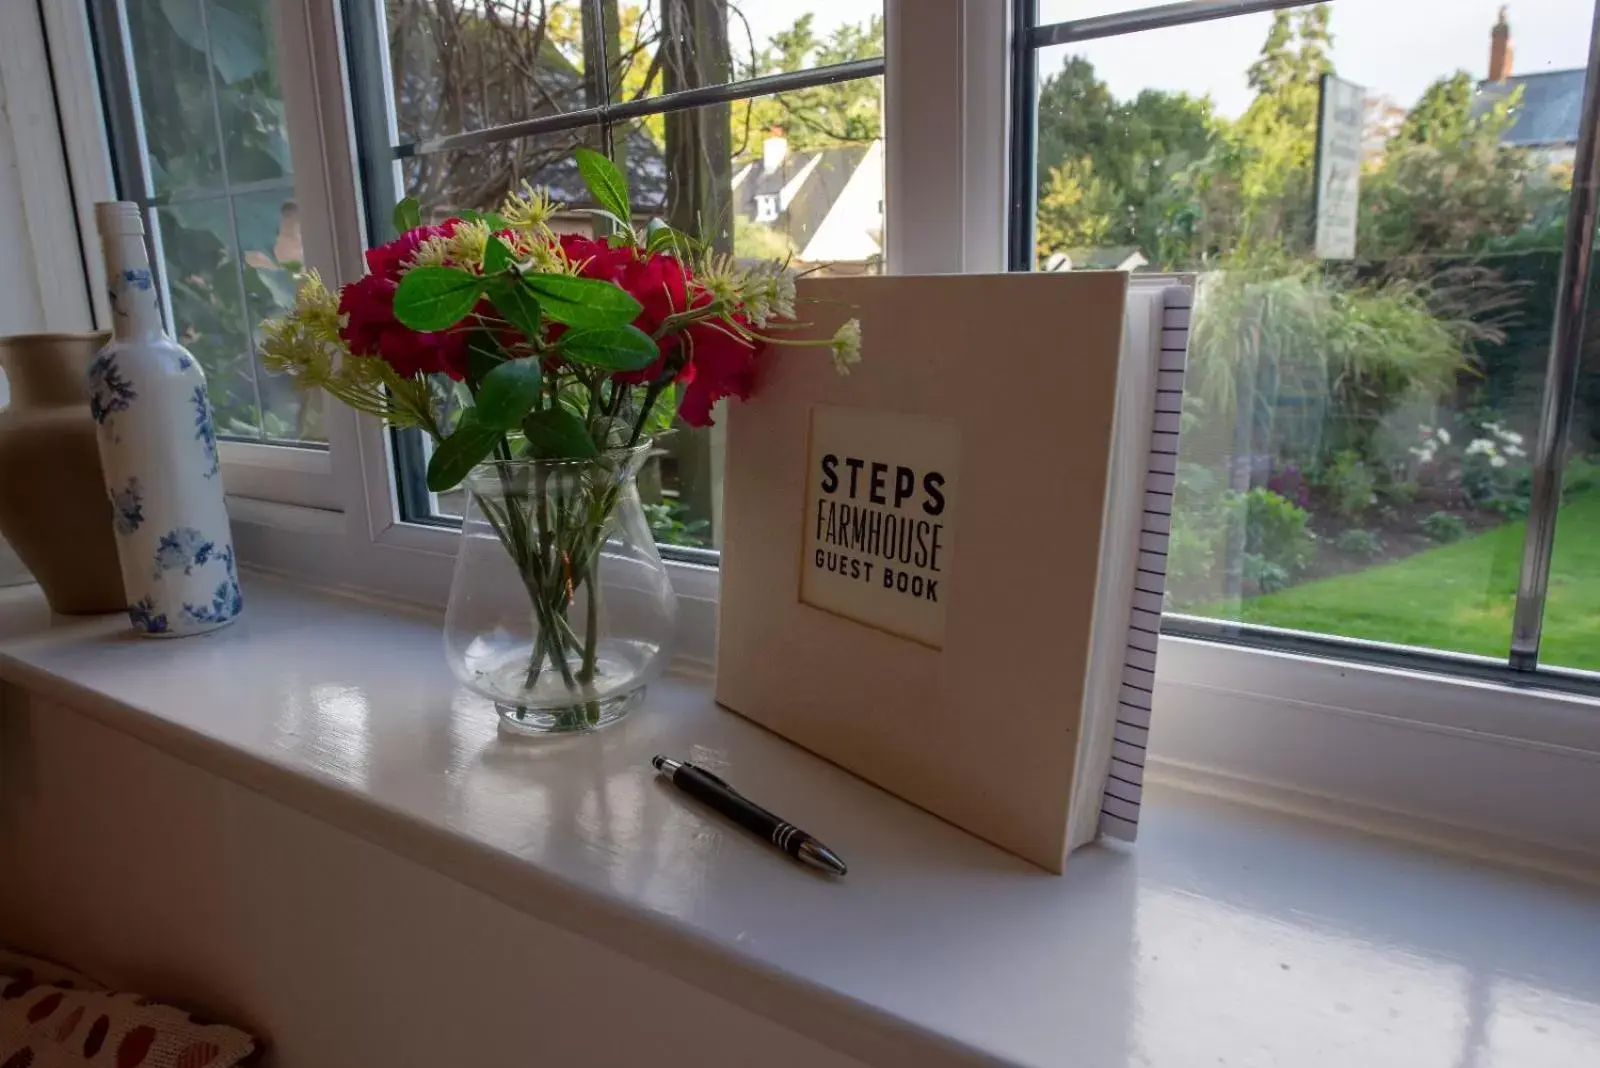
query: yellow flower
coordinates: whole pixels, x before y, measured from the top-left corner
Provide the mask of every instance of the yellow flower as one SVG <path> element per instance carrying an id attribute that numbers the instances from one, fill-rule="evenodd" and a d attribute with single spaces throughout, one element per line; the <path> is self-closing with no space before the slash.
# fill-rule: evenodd
<path id="1" fill-rule="evenodd" d="M 409 267 L 450 265 L 476 268 L 482 265 L 490 230 L 486 223 L 479 221 L 458 223 L 451 235 L 430 237 L 419 245 L 408 264 Z"/>
<path id="2" fill-rule="evenodd" d="M 548 220 L 560 209 L 560 205 L 551 201 L 547 190 L 534 187 L 524 179 L 519 190 L 508 194 L 501 206 L 500 214 L 512 229 L 531 236 L 548 236 Z"/>
<path id="3" fill-rule="evenodd" d="M 724 255 L 712 255 L 707 257 L 696 273 L 696 281 L 717 301 L 725 305 L 734 305 L 743 302 L 744 276 L 731 257 Z"/>

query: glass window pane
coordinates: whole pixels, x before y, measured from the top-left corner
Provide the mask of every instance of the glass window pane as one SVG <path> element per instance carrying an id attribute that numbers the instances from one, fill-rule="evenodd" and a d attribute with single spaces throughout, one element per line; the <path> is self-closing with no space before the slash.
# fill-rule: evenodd
<path id="1" fill-rule="evenodd" d="M 579 129 L 508 140 L 475 148 L 410 157 L 400 161 L 401 196 L 415 196 L 427 218 L 442 220 L 462 210 L 488 211 L 498 208 L 508 193 L 519 189 L 524 181 L 550 190 L 553 198 L 572 208 L 591 207 L 572 155 L 578 144 L 598 149 L 602 141 L 597 126 Z M 563 221 L 576 226 L 577 217 Z"/>
<path id="2" fill-rule="evenodd" d="M 710 238 L 716 250 L 740 260 L 790 258 L 797 269 L 822 273 L 876 273 L 882 269 L 884 217 L 884 146 L 880 126 L 882 78 L 872 78 L 643 119 L 614 128 L 612 154 L 628 174 L 637 223 L 656 216 Z M 577 132 L 457 153 L 443 153 L 403 162 L 409 188 L 426 205 L 490 209 L 509 188 L 510 157 L 529 162 L 522 171 L 533 184 L 546 184 L 569 209 L 554 220 L 557 230 L 593 232 L 587 196 L 570 158 L 574 144 L 599 140 L 593 132 Z M 680 427 L 662 439 L 657 458 L 640 479 L 656 534 L 664 544 L 708 548 L 719 543 L 719 430 Z M 447 496 L 422 500 L 411 516 L 459 516 L 459 497 Z M 824 120 L 856 115 L 856 124 L 833 127 Z M 425 452 L 418 442 L 408 465 L 425 463 Z"/>
<path id="3" fill-rule="evenodd" d="M 1147 7 L 1164 6 L 1160 1 L 1154 2 L 1147 0 L 1037 0 L 1037 12 L 1036 25 L 1041 26 L 1139 10 Z"/>
<path id="4" fill-rule="evenodd" d="M 125 4 L 133 85 L 120 90 L 120 98 L 139 101 L 130 124 L 112 107 L 111 131 L 118 161 L 128 161 L 118 180 L 124 195 L 148 203 L 152 240 L 175 335 L 192 350 L 205 368 L 221 435 L 239 440 L 314 445 L 324 441 L 321 396 L 303 397 L 258 366 L 253 337 L 256 324 L 291 304 L 295 275 L 304 265 L 269 0 L 165 0 L 161 3 Z"/>
<path id="5" fill-rule="evenodd" d="M 1168 610 L 1227 620 L 1498 657 L 1507 655 L 1527 504 L 1527 448 L 1537 424 L 1576 123 L 1563 124 L 1568 89 L 1579 97 L 1592 7 L 1566 0 L 1516 12 L 1514 66 L 1489 79 L 1496 5 L 1468 26 L 1457 4 L 1343 0 L 1331 5 L 1240 17 L 1050 49 L 1040 52 L 1037 262 L 1042 269 L 1118 268 L 1201 271 L 1169 562 Z M 1343 127 L 1344 172 L 1317 171 L 1321 74 L 1349 83 L 1328 120 Z M 1534 145 L 1515 131 L 1537 121 L 1555 132 Z"/>
<path id="6" fill-rule="evenodd" d="M 588 30 L 582 0 L 553 0 L 547 3 L 528 3 L 524 0 L 487 0 L 477 3 L 457 3 L 434 0 L 384 0 L 397 128 L 401 144 L 582 108 L 600 102 L 592 84 L 584 75 L 585 35 Z"/>
<path id="7" fill-rule="evenodd" d="M 883 56 L 884 46 L 882 0 L 800 0 L 788 3 L 734 3 L 727 0 L 648 0 L 641 10 L 623 4 L 619 22 L 620 90 L 612 90 L 615 99 L 630 99 Z M 613 9 L 618 0 L 604 0 Z"/>
<path id="8" fill-rule="evenodd" d="M 1539 663 L 1600 673 L 1600 325 L 1594 318 L 1600 307 L 1600 277 L 1592 276 L 1588 300 L 1588 320 L 1584 331 L 1573 417 L 1563 456 L 1562 502 L 1558 517 L 1543 619 Z"/>
<path id="9" fill-rule="evenodd" d="M 168 4 L 149 3 L 126 6 L 129 41 L 139 85 L 139 116 L 148 152 L 151 191 L 159 195 L 178 188 L 212 189 L 221 170 L 218 129 L 201 12 L 203 0 L 174 0 Z M 134 175 L 123 175 L 125 187 L 143 186 Z M 145 73 L 161 71 L 161 77 L 145 77 Z"/>

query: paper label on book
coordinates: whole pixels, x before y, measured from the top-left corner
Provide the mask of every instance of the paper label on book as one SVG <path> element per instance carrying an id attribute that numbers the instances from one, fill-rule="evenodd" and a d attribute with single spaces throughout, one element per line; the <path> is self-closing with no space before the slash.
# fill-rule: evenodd
<path id="1" fill-rule="evenodd" d="M 941 419 L 831 406 L 815 406 L 810 413 L 804 547 L 798 597 L 805 604 L 937 649 L 943 648 L 946 606 L 954 552 L 954 518 L 960 507 L 959 479 L 960 435 L 955 423 Z"/>

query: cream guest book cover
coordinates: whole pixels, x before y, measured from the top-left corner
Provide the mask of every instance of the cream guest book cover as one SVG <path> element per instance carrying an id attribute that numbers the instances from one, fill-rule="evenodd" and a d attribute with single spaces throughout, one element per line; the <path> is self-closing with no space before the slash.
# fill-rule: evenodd
<path id="1" fill-rule="evenodd" d="M 847 377 L 805 351 L 776 351 L 752 400 L 728 409 L 717 701 L 936 814 L 1052 871 L 1064 867 L 1089 671 L 1117 399 L 1127 276 L 1109 271 L 1059 274 L 811 279 L 800 283 L 809 335 L 828 336 L 849 316 L 861 319 L 864 358 Z"/>

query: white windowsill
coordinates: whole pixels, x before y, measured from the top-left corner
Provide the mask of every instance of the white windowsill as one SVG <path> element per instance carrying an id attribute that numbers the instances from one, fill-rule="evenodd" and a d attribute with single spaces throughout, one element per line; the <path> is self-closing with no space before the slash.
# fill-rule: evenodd
<path id="1" fill-rule="evenodd" d="M 1074 855 L 1065 878 L 1050 877 L 712 705 L 703 674 L 680 673 L 657 684 L 644 711 L 601 736 L 539 744 L 498 737 L 490 709 L 458 692 L 443 663 L 436 617 L 345 600 L 250 576 L 246 619 L 209 637 L 141 642 L 116 617 L 52 626 L 32 589 L 0 591 L 0 678 L 73 707 L 122 732 L 760 1014 L 871 1065 L 1184 1065 L 1226 1062 L 1315 1066 L 1382 1063 L 1581 1064 L 1600 1056 L 1600 902 L 1587 891 L 1173 788 L 1152 785 L 1137 847 L 1092 846 Z M 837 884 L 811 876 L 660 786 L 646 764 L 657 750 L 706 761 L 842 851 L 853 871 Z M 1178 722 L 1182 702 L 1160 714 Z"/>

